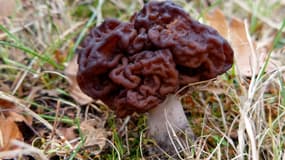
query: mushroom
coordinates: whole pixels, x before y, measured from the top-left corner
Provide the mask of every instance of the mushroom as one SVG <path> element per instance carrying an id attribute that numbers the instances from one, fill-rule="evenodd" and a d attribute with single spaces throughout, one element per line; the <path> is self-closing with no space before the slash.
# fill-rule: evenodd
<path id="1" fill-rule="evenodd" d="M 152 1 L 144 5 L 141 11 L 134 14 L 129 22 L 123 22 L 113 19 L 107 19 L 101 24 L 91 30 L 77 50 L 79 57 L 78 61 L 79 69 L 77 76 L 77 80 L 82 91 L 94 99 L 100 99 L 116 112 L 117 117 L 124 117 L 135 112 L 140 113 L 148 112 L 148 120 L 149 134 L 164 148 L 170 148 L 172 144 L 170 140 L 170 129 L 174 133 L 185 133 L 192 140 L 194 136 L 179 99 L 175 94 L 180 88 L 190 83 L 210 79 L 215 77 L 227 71 L 232 66 L 233 60 L 233 51 L 229 44 L 224 38 L 219 35 L 217 31 L 210 27 L 192 19 L 181 7 L 169 1 L 159 2 Z"/>

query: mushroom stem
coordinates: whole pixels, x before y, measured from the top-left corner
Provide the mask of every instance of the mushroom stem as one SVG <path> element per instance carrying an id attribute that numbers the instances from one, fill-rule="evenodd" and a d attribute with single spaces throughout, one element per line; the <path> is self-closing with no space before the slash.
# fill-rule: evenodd
<path id="1" fill-rule="evenodd" d="M 184 112 L 183 107 L 180 101 L 176 96 L 172 94 L 173 95 L 168 95 L 168 96 L 165 101 L 153 109 L 149 111 L 148 120 L 149 133 L 151 137 L 153 137 L 162 148 L 166 150 L 172 150 L 173 152 L 173 148 L 180 148 L 185 147 L 185 142 L 186 144 L 188 140 L 194 140 L 195 138 L 194 134 L 192 130 Z M 177 146 L 177 144 L 179 145 L 181 146 Z M 180 145 L 182 144 L 183 146 Z"/>

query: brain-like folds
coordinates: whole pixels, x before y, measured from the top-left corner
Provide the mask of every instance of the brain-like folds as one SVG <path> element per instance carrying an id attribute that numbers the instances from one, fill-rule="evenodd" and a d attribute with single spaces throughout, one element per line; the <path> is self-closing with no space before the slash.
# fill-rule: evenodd
<path id="1" fill-rule="evenodd" d="M 78 49 L 79 57 L 79 69 L 77 78 L 80 88 L 88 95 L 95 99 L 101 99 L 113 109 L 115 110 L 118 116 L 122 117 L 135 112 L 145 112 L 155 107 L 159 104 L 166 98 L 167 94 L 172 94 L 180 87 L 186 84 L 199 81 L 213 78 L 229 69 L 233 62 L 233 52 L 228 42 L 217 33 L 217 31 L 209 27 L 194 20 L 178 6 L 171 2 L 167 1 L 165 2 L 151 2 L 145 5 L 141 11 L 133 15 L 130 22 L 123 22 L 113 19 L 106 20 L 100 25 L 92 29 L 86 37 Z"/>

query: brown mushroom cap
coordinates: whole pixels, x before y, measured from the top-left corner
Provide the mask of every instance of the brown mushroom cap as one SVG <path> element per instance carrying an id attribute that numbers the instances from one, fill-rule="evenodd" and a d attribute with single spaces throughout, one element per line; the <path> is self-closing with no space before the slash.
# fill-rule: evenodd
<path id="1" fill-rule="evenodd" d="M 130 22 L 122 22 L 112 19 L 105 20 L 102 24 L 97 27 L 93 28 L 84 40 L 78 50 L 79 56 L 79 70 L 77 78 L 80 87 L 85 93 L 95 99 L 101 99 L 112 108 L 116 111 L 117 115 L 121 117 L 125 116 L 134 112 L 145 112 L 155 107 L 163 101 L 167 95 L 173 93 L 182 86 L 188 83 L 193 82 L 210 79 L 225 72 L 232 66 L 233 60 L 233 51 L 228 42 L 218 34 L 218 32 L 210 27 L 200 23 L 194 20 L 180 7 L 171 2 L 168 1 L 164 2 L 150 2 L 145 5 L 141 11 L 133 15 Z"/>

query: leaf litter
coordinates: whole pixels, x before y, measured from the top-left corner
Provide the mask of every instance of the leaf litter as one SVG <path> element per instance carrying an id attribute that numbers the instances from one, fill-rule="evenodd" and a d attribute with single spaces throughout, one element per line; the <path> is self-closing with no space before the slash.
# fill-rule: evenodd
<path id="1" fill-rule="evenodd" d="M 68 118 L 72 120 L 78 118 L 82 121 L 78 128 L 73 122 L 70 124 L 60 120 L 60 118 L 56 129 L 60 131 L 64 138 L 73 146 L 69 148 L 59 136 L 55 136 L 51 140 L 50 130 L 47 130 L 39 121 L 32 118 L 32 120 L 16 108 L 12 102 L 8 101 L 0 101 L 1 117 L 0 125 L 11 123 L 11 129 L 14 127 L 17 134 L 8 133 L 8 129 L 5 136 L 20 140 L 39 148 L 48 156 L 59 155 L 59 157 L 67 157 L 72 153 L 73 149 L 80 145 L 82 138 L 86 141 L 81 147 L 76 158 L 81 158 L 86 153 L 94 153 L 102 159 L 106 158 L 103 154 L 111 155 L 116 158 L 113 154 L 114 150 L 106 143 L 106 139 L 110 139 L 110 130 L 115 133 L 118 127 L 122 125 L 121 120 L 114 118 L 111 114 L 106 117 L 96 117 L 102 113 L 110 112 L 110 110 L 103 108 L 98 105 L 98 109 L 85 109 L 94 104 L 92 99 L 81 92 L 77 84 L 75 77 L 77 69 L 76 57 L 70 62 L 68 62 L 65 71 L 59 71 L 67 76 L 68 81 L 51 82 L 43 80 L 56 80 L 46 75 L 39 78 L 37 75 L 28 75 L 19 90 L 15 95 L 20 99 L 24 99 L 28 96 L 27 101 L 32 110 L 39 114 L 49 116 L 48 123 L 55 123 L 54 114 L 56 106 L 55 100 L 67 101 L 69 104 L 62 104 L 59 109 L 60 117 Z M 236 132 L 237 126 L 237 122 L 231 120 L 240 114 L 238 109 L 232 105 L 237 101 L 232 94 L 234 87 L 223 79 L 218 79 L 218 82 L 203 88 L 201 93 L 199 89 L 191 93 L 191 96 L 186 96 L 187 102 L 185 105 L 194 127 L 196 134 L 200 135 L 201 129 L 209 144 L 204 143 L 202 136 L 198 150 L 194 150 L 197 157 L 201 158 L 216 147 L 222 151 L 216 155 L 224 157 L 226 151 L 231 152 L 228 158 L 232 155 L 237 155 L 235 148 L 230 150 L 226 145 L 218 148 L 217 144 L 221 138 L 220 136 L 221 130 L 228 134 L 233 142 L 237 142 L 238 136 Z M 241 75 L 250 78 L 252 74 L 250 69 L 252 65 L 250 58 L 253 54 L 250 47 L 251 43 L 258 58 L 255 63 L 263 64 L 264 58 L 271 46 L 272 40 L 271 38 L 265 40 L 252 36 L 251 42 L 246 38 L 247 29 L 244 21 L 236 18 L 227 19 L 221 10 L 220 13 L 210 13 L 207 22 L 213 26 L 233 44 L 236 52 L 236 63 Z M 17 13 L 16 20 L 12 21 L 6 17 L 0 21 L 7 25 L 12 32 L 18 34 L 29 42 L 25 44 L 35 44 L 36 48 L 41 51 L 48 47 L 53 40 L 52 25 L 45 28 L 47 20 L 37 15 L 41 12 L 47 18 L 46 6 L 39 1 L 35 2 L 22 0 L 23 8 L 27 8 L 26 12 L 12 11 Z M 141 158 L 146 159 L 152 159 L 156 157 L 149 149 L 150 143 L 148 139 L 137 142 L 139 132 L 145 132 L 144 128 L 142 129 L 144 118 L 139 119 L 136 114 L 129 121 L 124 128 L 123 134 L 117 142 L 115 136 L 111 137 L 112 141 L 119 148 L 122 155 L 126 157 L 131 155 L 130 153 L 142 151 Z M 10 73 L 5 70 L 0 75 L 4 80 L 0 79 L 0 90 L 10 94 L 12 89 L 11 84 L 18 83 L 13 71 Z M 52 14 L 50 18 L 57 17 L 65 17 L 62 19 L 58 18 L 55 25 L 60 27 L 59 33 L 73 25 L 68 16 L 66 17 L 58 10 L 54 10 L 59 4 L 54 5 L 51 1 Z M 29 127 L 32 123 L 32 127 L 38 132 L 43 132 L 36 136 L 34 143 L 25 141 L 24 130 L 17 124 L 26 120 Z M 20 51 L 13 49 L 7 49 L 8 54 L 8 58 L 20 63 L 26 64 L 30 57 Z M 61 51 L 68 50 L 70 44 L 68 43 L 52 52 L 54 57 L 58 63 L 66 63 L 64 55 Z M 221 114 L 217 107 L 219 101 L 218 97 L 225 97 L 220 100 L 224 106 L 223 110 L 227 120 L 226 125 L 220 124 L 221 120 Z M 52 70 L 55 68 L 43 66 L 31 66 L 37 73 L 48 70 Z M 266 28 L 262 27 L 262 32 L 266 39 L 275 33 L 269 28 L 268 37 L 265 33 Z M 268 106 L 268 111 L 278 117 L 278 111 L 272 108 L 277 105 Z M 284 46 L 274 58 L 280 61 L 280 55 L 284 57 Z M 35 90 L 24 87 L 27 83 L 40 88 Z M 5 40 L 8 35 L 0 33 L 0 39 Z M 57 89 L 65 90 L 67 94 L 60 94 Z M 278 61 L 272 61 L 275 65 L 273 69 L 279 66 Z M 82 137 L 78 134 L 80 127 L 82 133 Z M 33 5 L 42 5 L 41 9 Z M 272 93 L 278 94 L 278 91 L 273 90 Z M 142 146 L 138 149 L 134 149 L 139 146 L 138 142 Z M 267 18 L 261 21 L 268 22 Z M 63 21 L 69 25 L 64 26 Z M 75 3 L 83 3 L 80 0 Z M 33 35 L 39 35 L 36 39 Z M 1 58 L 0 64 L 4 64 Z M 199 116 L 203 117 L 202 119 L 196 118 Z M 37 144 L 40 141 L 45 144 Z M 0 128 L 1 134 L 4 129 Z M 136 158 L 141 156 L 135 154 Z M 276 29 L 276 22 L 273 27 Z M 237 89 L 238 94 L 242 93 Z M 9 26 L 10 22 L 14 26 Z M 6 47 L 2 49 L 6 52 Z M 125 131 L 125 127 L 130 130 Z M 144 133 L 141 137 L 145 138 Z M 55 3 L 61 3 L 60 0 Z M 11 108 L 8 107 L 11 102 Z M 15 13 L 9 12 L 10 15 Z M 6 106 L 3 110 L 2 106 Z M 122 145 L 118 145 L 121 141 Z M 29 128 L 24 125 L 24 128 Z"/>
<path id="2" fill-rule="evenodd" d="M 11 16 L 14 12 L 15 14 L 16 8 L 16 0 L 8 0 L 10 1 L 4 0 L 0 0 L 0 21 L 1 23 L 1 18 L 8 17 L 6 16 Z"/>
<path id="3" fill-rule="evenodd" d="M 22 115 L 14 111 L 16 108 L 13 102 L 8 101 L 0 98 L 0 151 L 3 151 L 15 149 L 18 147 L 13 146 L 11 143 L 12 140 L 16 139 L 21 141 L 25 140 L 21 131 L 18 127 L 16 123 L 16 122 L 27 121 L 27 119 Z"/>
<path id="4" fill-rule="evenodd" d="M 89 152 L 94 154 L 98 154 L 102 151 L 106 144 L 106 140 L 108 135 L 109 135 L 105 129 L 104 130 L 102 123 L 99 118 L 99 121 L 95 119 L 84 120 L 80 125 L 80 128 L 83 134 L 86 138 L 84 145 L 84 149 L 85 148 L 90 151 Z"/>
<path id="5" fill-rule="evenodd" d="M 77 59 L 78 56 L 76 54 L 73 59 L 67 64 L 67 66 L 64 71 L 68 78 L 69 86 L 70 86 L 69 90 L 70 94 L 74 99 L 77 102 L 82 105 L 88 104 L 89 103 L 93 101 L 92 98 L 83 93 L 79 87 L 78 82 L 77 84 L 76 76 L 78 68 Z"/>
<path id="6" fill-rule="evenodd" d="M 206 15 L 205 20 L 230 42 L 234 50 L 236 67 L 240 75 L 247 77 L 252 77 L 253 75 L 252 70 L 255 69 L 260 70 L 262 66 L 265 62 L 267 54 L 269 51 L 272 44 L 272 40 L 265 44 L 252 39 L 248 39 L 247 36 L 248 29 L 247 29 L 245 24 L 246 22 L 234 17 L 228 21 L 222 11 L 216 8 L 214 11 Z M 270 58 L 269 63 L 267 70 L 269 72 L 275 69 L 277 64 L 278 67 L 281 63 L 271 60 Z M 252 51 L 251 45 L 254 47 Z"/>

